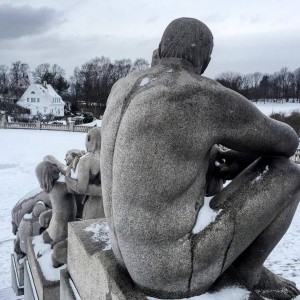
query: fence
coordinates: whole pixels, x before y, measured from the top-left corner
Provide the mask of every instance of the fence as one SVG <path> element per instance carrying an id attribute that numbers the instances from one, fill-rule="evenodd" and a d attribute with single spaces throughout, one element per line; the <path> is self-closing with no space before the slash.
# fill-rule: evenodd
<path id="1" fill-rule="evenodd" d="M 78 125 L 74 125 L 73 123 L 67 125 L 55 124 L 41 124 L 41 122 L 29 123 L 9 123 L 2 120 L 0 124 L 0 128 L 9 129 L 25 129 L 46 130 L 61 131 L 82 132 L 88 132 L 91 127 L 87 126 Z"/>

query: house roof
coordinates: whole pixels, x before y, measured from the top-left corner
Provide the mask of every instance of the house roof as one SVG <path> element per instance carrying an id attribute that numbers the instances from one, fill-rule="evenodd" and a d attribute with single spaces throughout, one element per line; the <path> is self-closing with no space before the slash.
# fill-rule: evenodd
<path id="1" fill-rule="evenodd" d="M 57 97 L 61 98 L 61 97 L 54 89 L 50 84 L 47 84 L 46 87 L 42 84 L 33 84 L 38 88 L 46 95 L 48 95 L 52 97 L 53 99 L 53 97 Z"/>
<path id="2" fill-rule="evenodd" d="M 49 102 L 51 105 L 53 97 L 54 98 L 60 98 L 61 100 L 61 102 L 60 103 L 56 103 L 55 105 L 62 104 L 64 105 L 65 103 L 62 99 L 61 97 L 54 89 L 50 84 L 47 84 L 46 87 L 42 84 L 30 84 L 30 85 L 23 94 L 20 98 L 20 100 L 31 90 L 32 92 L 30 93 L 33 93 L 40 96 L 40 97 L 44 96 Z"/>

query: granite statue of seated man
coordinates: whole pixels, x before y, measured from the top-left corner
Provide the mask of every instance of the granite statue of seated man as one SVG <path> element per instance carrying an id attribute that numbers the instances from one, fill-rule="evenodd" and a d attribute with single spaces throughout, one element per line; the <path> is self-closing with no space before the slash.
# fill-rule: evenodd
<path id="1" fill-rule="evenodd" d="M 248 100 L 239 94 L 202 75 L 209 63 L 213 45 L 213 36 L 208 27 L 197 19 L 181 18 L 171 22 L 164 32 L 158 51 L 159 59 L 149 70 L 132 73 L 115 84 L 110 94 L 102 124 L 101 175 L 105 214 L 109 224 L 112 248 L 117 260 L 128 272 L 133 280 L 146 294 L 161 298 L 181 298 L 204 293 L 213 287 L 228 272 L 234 271 L 237 278 L 260 299 L 262 295 L 272 299 L 291 299 L 300 293 L 293 283 L 277 276 L 263 266 L 264 262 L 289 227 L 300 199 L 300 168 L 288 159 L 296 150 L 299 140 L 292 127 L 266 117 Z M 214 176 L 207 176 L 213 147 L 220 144 L 235 151 L 224 152 L 217 149 Z M 213 178 L 234 179 L 223 190 L 220 183 L 208 188 Z M 210 223 L 202 224 L 202 217 L 209 212 L 215 214 Z M 204 196 L 214 196 L 211 200 Z"/>

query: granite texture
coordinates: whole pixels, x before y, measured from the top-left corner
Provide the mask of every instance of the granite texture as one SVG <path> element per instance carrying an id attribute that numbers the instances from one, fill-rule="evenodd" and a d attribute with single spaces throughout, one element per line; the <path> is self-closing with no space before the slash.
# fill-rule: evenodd
<path id="1" fill-rule="evenodd" d="M 60 272 L 60 300 L 78 300 L 80 299 L 76 299 L 75 293 L 73 290 L 69 280 L 70 280 L 70 277 L 68 271 L 65 269 Z"/>
<path id="2" fill-rule="evenodd" d="M 82 299 L 133 300 L 146 300 L 146 296 L 136 288 L 128 274 L 118 264 L 111 250 L 106 229 L 107 225 L 104 219 L 95 219 L 69 223 L 68 252 L 68 270 L 71 278 L 79 294 Z"/>
<path id="3" fill-rule="evenodd" d="M 266 117 L 249 101 L 241 95 L 202 75 L 209 62 L 213 44 L 212 35 L 206 25 L 194 19 L 182 18 L 172 22 L 165 31 L 158 51 L 160 60 L 148 70 L 129 74 L 114 85 L 110 94 L 102 123 L 102 143 L 100 159 L 102 188 L 105 214 L 109 224 L 112 249 L 118 263 L 126 269 L 137 286 L 150 295 L 162 298 L 179 298 L 205 293 L 229 266 L 234 265 L 249 289 L 278 290 L 277 299 L 298 295 L 299 291 L 289 283 L 270 274 L 266 275 L 270 280 L 269 286 L 261 285 L 260 278 L 265 273 L 262 267 L 264 261 L 288 228 L 300 198 L 300 168 L 287 159 L 295 152 L 299 140 L 294 130 L 287 125 Z M 215 171 L 215 179 L 234 178 L 224 190 L 219 183 L 209 188 L 207 178 L 212 148 L 219 143 L 242 154 L 243 158 L 234 168 L 235 173 L 230 175 L 232 163 L 221 150 L 217 152 L 215 159 L 221 163 Z M 221 210 L 215 221 L 198 234 L 192 232 L 207 192 L 212 196 L 216 194 L 210 206 L 216 210 Z"/>
<path id="4" fill-rule="evenodd" d="M 14 254 L 11 254 L 11 285 L 16 295 L 16 296 L 23 295 L 24 293 L 24 263 L 20 264 L 17 257 L 16 253 L 12 253 Z"/>
<path id="5" fill-rule="evenodd" d="M 67 243 L 61 243 L 67 239 L 68 235 L 68 222 L 73 222 L 76 218 L 76 203 L 74 195 L 70 193 L 65 182 L 60 179 L 60 171 L 56 164 L 44 160 L 36 166 L 36 175 L 42 188 L 49 194 L 52 207 L 52 214 L 49 226 L 46 231 L 43 232 L 43 241 L 52 245 L 60 243 L 59 251 L 54 251 L 52 255 L 53 266 L 58 267 L 60 263 L 65 264 L 66 254 L 63 259 L 61 253 L 66 253 Z M 65 248 L 63 251 L 62 247 L 63 245 Z"/>
<path id="6" fill-rule="evenodd" d="M 51 281 L 46 279 L 44 276 L 43 272 L 34 252 L 34 247 L 32 243 L 32 238 L 31 236 L 28 240 L 27 260 L 28 260 L 31 272 L 36 290 L 39 300 L 55 300 L 59 299 L 60 295 L 59 297 L 60 284 L 59 280 L 55 281 Z M 27 282 L 27 287 L 25 283 L 25 297 L 27 300 L 26 296 L 28 283 Z"/>
<path id="7" fill-rule="evenodd" d="M 86 137 L 85 145 L 86 145 L 87 154 L 80 158 L 77 164 L 76 169 L 76 178 L 72 178 L 72 173 L 66 171 L 66 178 L 65 178 L 68 189 L 77 194 L 86 195 L 83 209 L 82 214 L 82 219 L 89 219 L 100 218 L 104 217 L 104 210 L 103 206 L 101 185 L 100 170 L 100 160 L 101 138 L 101 128 L 92 128 L 88 133 Z"/>

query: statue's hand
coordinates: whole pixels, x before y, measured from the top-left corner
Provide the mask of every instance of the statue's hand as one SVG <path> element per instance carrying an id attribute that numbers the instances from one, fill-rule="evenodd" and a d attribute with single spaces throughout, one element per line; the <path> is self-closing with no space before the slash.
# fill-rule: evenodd
<path id="1" fill-rule="evenodd" d="M 209 160 L 209 165 L 208 170 L 206 176 L 206 196 L 213 196 L 219 192 L 223 187 L 224 180 L 220 177 L 219 172 L 219 167 L 223 161 L 218 158 L 218 153 L 221 149 L 216 145 L 211 149 Z"/>
<path id="2" fill-rule="evenodd" d="M 233 150 L 226 150 L 228 151 L 219 150 L 217 155 L 218 161 L 219 161 L 223 162 L 219 165 L 219 177 L 224 179 L 227 180 L 232 180 L 238 175 L 253 162 L 259 157 L 258 155 L 254 154 L 238 152 Z"/>
<path id="3" fill-rule="evenodd" d="M 42 227 L 47 228 L 48 228 L 52 217 L 52 209 L 46 211 L 41 213 L 39 217 L 39 223 Z"/>

